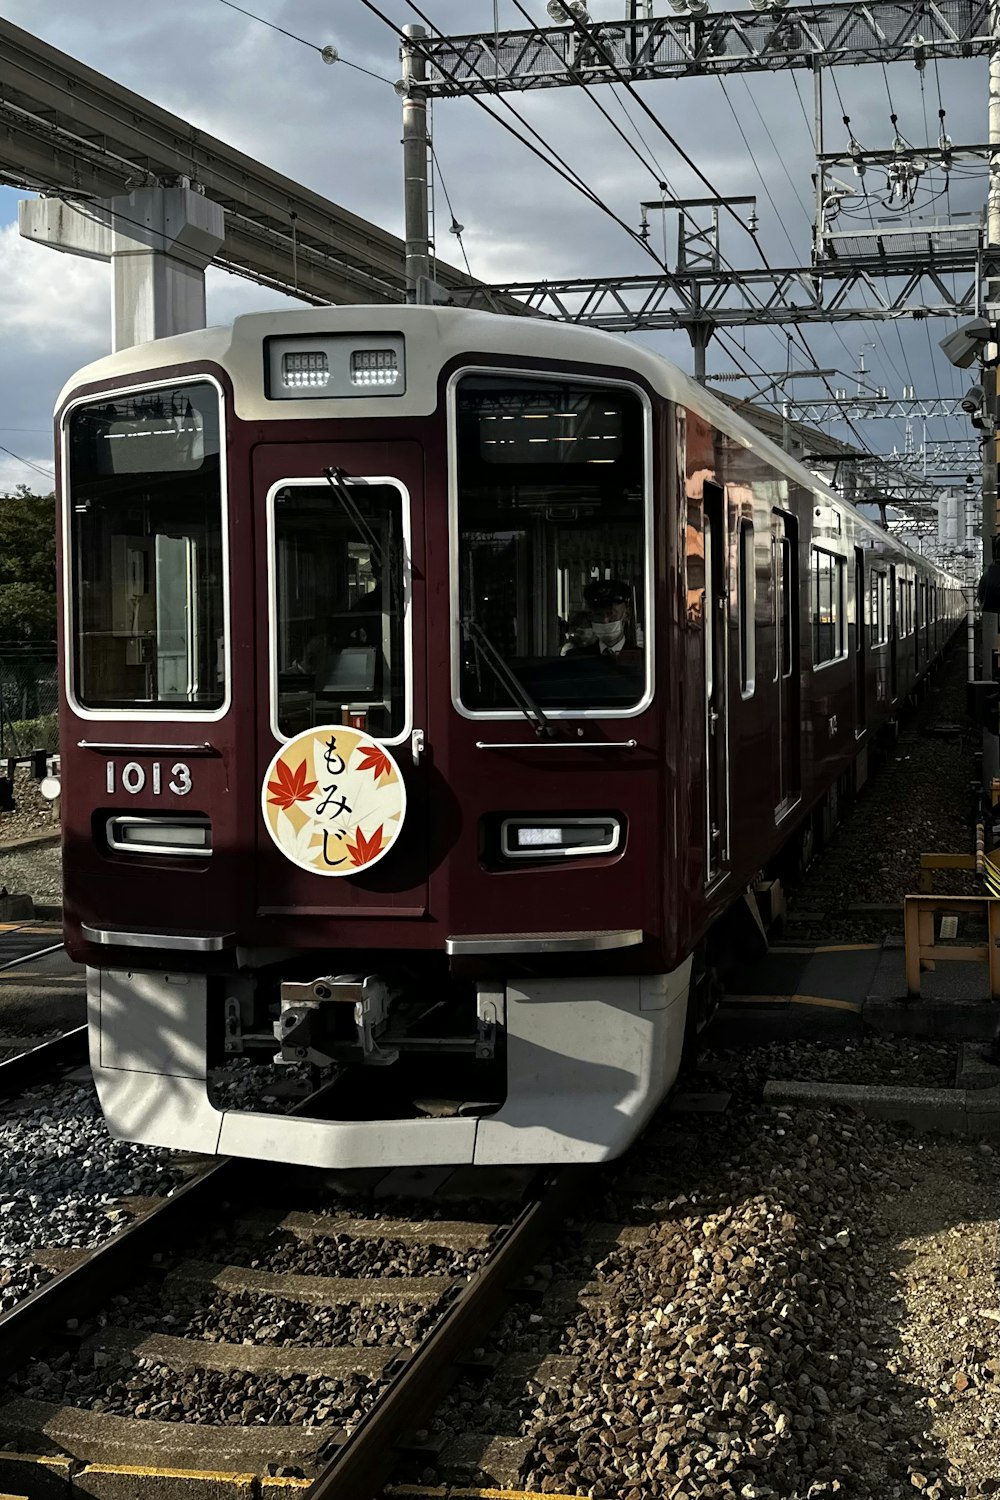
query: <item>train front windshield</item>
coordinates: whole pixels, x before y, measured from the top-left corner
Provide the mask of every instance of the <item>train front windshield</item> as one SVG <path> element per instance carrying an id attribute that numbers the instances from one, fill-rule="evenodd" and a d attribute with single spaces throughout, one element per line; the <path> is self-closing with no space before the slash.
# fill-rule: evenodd
<path id="1" fill-rule="evenodd" d="M 643 406 L 635 393 L 615 386 L 475 375 L 463 378 L 457 387 L 457 536 L 460 633 L 459 686 L 463 706 L 479 712 L 511 711 L 512 695 L 505 664 L 542 710 L 628 710 L 642 701 L 647 683 L 646 522 Z"/>
<path id="2" fill-rule="evenodd" d="M 123 394 L 76 407 L 69 417 L 68 476 L 72 570 L 73 649 L 72 674 L 76 700 L 88 709 L 218 710 L 225 696 L 224 554 L 218 390 L 206 381 Z"/>

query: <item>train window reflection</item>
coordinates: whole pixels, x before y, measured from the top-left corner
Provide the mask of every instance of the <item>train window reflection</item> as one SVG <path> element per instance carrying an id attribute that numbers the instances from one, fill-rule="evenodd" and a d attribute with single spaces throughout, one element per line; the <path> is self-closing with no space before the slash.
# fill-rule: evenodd
<path id="1" fill-rule="evenodd" d="M 638 397 L 623 389 L 526 378 L 464 377 L 457 390 L 458 500 L 459 687 L 463 704 L 477 711 L 511 711 L 520 686 L 541 709 L 628 709 L 643 699 L 647 676 L 648 626 L 644 585 L 646 561 L 643 409 Z"/>
<path id="2" fill-rule="evenodd" d="M 404 558 L 401 493 L 395 486 L 352 482 L 349 487 L 350 507 L 343 506 L 331 485 L 285 486 L 275 493 L 273 514 L 274 638 L 276 722 L 280 734 L 290 737 L 314 726 L 357 720 L 360 715 L 371 736 L 393 740 L 403 732 L 405 718 L 404 605 Z"/>
<path id="3" fill-rule="evenodd" d="M 813 663 L 817 666 L 836 660 L 845 654 L 845 564 L 843 559 L 814 546 L 812 550 L 811 574 L 811 597 L 810 602 L 813 638 Z"/>
<path id="4" fill-rule="evenodd" d="M 83 707 L 182 711 L 219 709 L 225 698 L 226 660 L 219 395 L 212 385 L 199 383 L 128 393 L 75 408 L 69 419 L 69 494 L 73 580 L 73 678 L 76 697 Z"/>

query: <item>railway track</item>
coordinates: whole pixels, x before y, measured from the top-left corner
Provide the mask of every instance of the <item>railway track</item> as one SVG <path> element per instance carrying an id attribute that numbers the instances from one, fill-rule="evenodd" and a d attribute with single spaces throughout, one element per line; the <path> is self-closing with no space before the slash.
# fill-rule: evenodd
<path id="1" fill-rule="evenodd" d="M 83 1025 L 71 1028 L 55 1036 L 35 1035 L 36 1028 L 6 1028 L 0 1020 L 0 1101 L 12 1099 L 39 1082 L 54 1081 L 67 1071 L 80 1067 L 87 1062 L 87 1026 Z M 20 955 L 0 964 L 0 976 L 61 951 L 64 945 L 60 942 Z"/>
<path id="2" fill-rule="evenodd" d="M 0 1457 L 0 1492 L 32 1495 L 42 1465 L 58 1458 L 84 1485 L 90 1472 L 144 1468 L 154 1494 L 187 1493 L 199 1474 L 254 1476 L 248 1494 L 307 1493 L 316 1500 L 376 1497 L 462 1367 L 506 1307 L 512 1288 L 530 1271 L 550 1236 L 563 1226 L 580 1190 L 575 1170 L 548 1177 L 505 1174 L 502 1192 L 492 1206 L 435 1197 L 384 1211 L 385 1198 L 319 1213 L 288 1208 L 287 1183 L 269 1211 L 261 1211 L 261 1171 L 226 1158 L 213 1164 L 168 1198 L 141 1208 L 132 1224 L 90 1253 L 51 1256 L 55 1277 L 0 1318 L 0 1373 L 13 1397 L 0 1408 L 0 1448 L 22 1450 L 24 1458 Z M 265 1390 L 275 1394 L 283 1421 L 258 1409 Z M 261 1332 L 261 1323 L 285 1328 L 283 1343 Z M 186 1388 L 193 1389 L 192 1414 L 177 1410 Z M 232 1420 L 240 1402 L 249 1407 L 244 1424 Z M 300 1199 L 315 1199 L 315 1176 Z M 62 1399 L 46 1399 L 62 1384 Z"/>

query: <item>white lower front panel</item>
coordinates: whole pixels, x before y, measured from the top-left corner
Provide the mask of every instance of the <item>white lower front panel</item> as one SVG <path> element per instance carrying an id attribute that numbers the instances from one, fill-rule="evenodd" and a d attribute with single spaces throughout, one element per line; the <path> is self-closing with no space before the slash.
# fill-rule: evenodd
<path id="1" fill-rule="evenodd" d="M 217 1109 L 209 1098 L 206 1056 L 208 984 L 203 976 L 133 971 L 87 971 L 91 1060 L 102 1108 L 114 1137 L 190 1151 L 334 1168 L 483 1164 L 539 1164 L 600 1161 L 620 1154 L 637 1135 L 676 1077 L 683 1039 L 691 961 L 667 976 L 537 980 L 506 988 L 507 1099 L 495 1115 L 485 1118 L 336 1121 Z"/>

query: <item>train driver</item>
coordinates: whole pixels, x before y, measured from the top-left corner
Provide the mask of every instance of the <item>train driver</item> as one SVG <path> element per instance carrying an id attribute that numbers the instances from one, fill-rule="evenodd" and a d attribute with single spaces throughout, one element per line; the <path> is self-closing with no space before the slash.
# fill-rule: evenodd
<path id="1" fill-rule="evenodd" d="M 637 649 L 632 616 L 632 591 L 629 585 L 617 580 L 594 580 L 584 588 L 584 600 L 591 617 L 591 623 L 596 639 L 593 654 L 618 656 L 624 651 L 629 653 Z"/>

